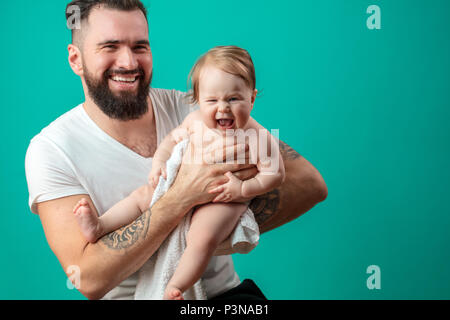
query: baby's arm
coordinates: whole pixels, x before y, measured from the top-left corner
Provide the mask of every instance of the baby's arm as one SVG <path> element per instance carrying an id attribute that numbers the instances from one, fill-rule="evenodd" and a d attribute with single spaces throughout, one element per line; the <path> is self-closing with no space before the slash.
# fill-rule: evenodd
<path id="1" fill-rule="evenodd" d="M 149 175 L 149 181 L 155 188 L 159 180 L 159 176 L 162 175 L 166 179 L 167 177 L 165 165 L 167 160 L 169 159 L 174 148 L 176 144 L 189 137 L 189 132 L 191 124 L 196 115 L 198 111 L 194 111 L 187 116 L 181 125 L 180 125 L 174 129 L 166 136 L 158 147 L 153 157 L 152 163 L 152 167 L 151 171 Z"/>
<path id="2" fill-rule="evenodd" d="M 231 202 L 244 198 L 252 198 L 258 195 L 264 194 L 272 190 L 281 185 L 285 177 L 285 170 L 283 161 L 279 149 L 277 140 L 264 129 L 262 132 L 267 134 L 267 155 L 257 154 L 257 164 L 258 174 L 253 178 L 245 181 L 241 181 L 230 172 L 225 175 L 229 178 L 228 182 L 210 191 L 210 193 L 221 193 L 212 202 Z M 256 153 L 262 150 L 256 150 L 250 146 L 250 152 Z"/>
<path id="3" fill-rule="evenodd" d="M 259 173 L 253 178 L 242 182 L 241 189 L 241 193 L 242 197 L 246 198 L 250 198 L 254 197 L 258 195 L 264 194 L 276 188 L 281 185 L 284 180 L 285 176 L 285 170 L 283 161 L 280 153 L 278 150 L 278 158 L 272 157 L 264 163 L 258 162 L 257 166 Z"/>
<path id="4" fill-rule="evenodd" d="M 174 147 L 180 140 L 176 139 L 181 135 L 176 133 L 178 132 L 182 133 L 181 129 L 182 128 L 178 127 L 173 130 L 166 136 L 158 147 L 153 157 L 152 162 L 152 167 L 148 179 L 149 182 L 155 189 L 159 180 L 159 176 L 162 175 L 167 180 L 166 166 L 165 165 L 171 154 Z"/>
<path id="5" fill-rule="evenodd" d="M 177 143 L 188 137 L 187 131 L 182 124 L 174 129 L 166 136 L 158 147 L 154 155 L 153 160 L 165 162 L 169 159 L 173 149 Z"/>

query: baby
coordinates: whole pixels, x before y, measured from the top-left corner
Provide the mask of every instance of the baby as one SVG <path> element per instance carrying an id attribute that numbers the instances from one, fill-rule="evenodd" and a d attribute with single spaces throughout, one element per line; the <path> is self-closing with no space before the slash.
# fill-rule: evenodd
<path id="1" fill-rule="evenodd" d="M 194 139 L 202 142 L 202 146 L 218 143 L 225 145 L 238 139 L 250 139 L 249 147 L 250 159 L 256 165 L 259 172 L 254 178 L 244 181 L 240 180 L 229 171 L 226 175 L 229 181 L 209 192 L 217 195 L 213 201 L 195 208 L 192 216 L 191 223 L 186 239 L 186 248 L 172 277 L 169 281 L 164 293 L 164 299 L 182 300 L 184 292 L 196 283 L 203 273 L 218 246 L 230 236 L 241 216 L 247 209 L 247 203 L 233 202 L 238 199 L 249 198 L 266 193 L 277 187 L 283 182 L 285 174 L 284 165 L 278 147 L 278 142 L 260 125 L 250 115 L 256 96 L 254 67 L 250 56 L 246 50 L 233 46 L 222 46 L 213 48 L 200 58 L 191 71 L 190 77 L 192 85 L 191 102 L 199 104 L 199 109 L 189 114 L 180 126 L 176 128 L 164 138 L 154 155 L 149 181 L 155 188 L 160 177 L 166 178 L 166 163 L 175 145 L 185 139 Z M 117 229 L 117 225 L 125 225 L 135 220 L 143 210 L 135 197 L 129 196 L 115 205 L 100 217 L 96 216 L 84 198 L 75 206 L 74 211 L 83 234 L 91 243 L 104 235 Z M 145 199 L 144 203 L 150 203 L 151 199 Z M 127 212 L 126 218 L 123 212 Z"/>

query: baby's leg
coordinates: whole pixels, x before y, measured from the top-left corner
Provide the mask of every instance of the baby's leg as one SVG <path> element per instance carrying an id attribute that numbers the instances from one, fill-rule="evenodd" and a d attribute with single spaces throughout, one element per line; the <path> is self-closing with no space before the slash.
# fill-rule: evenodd
<path id="1" fill-rule="evenodd" d="M 87 200 L 83 198 L 78 202 L 73 211 L 78 221 L 82 233 L 89 242 L 96 242 L 100 237 L 132 222 L 138 217 L 148 208 L 153 193 L 153 189 L 146 185 L 141 187 L 113 206 L 100 217 L 91 209 Z"/>
<path id="2" fill-rule="evenodd" d="M 91 208 L 88 202 L 84 197 L 74 206 L 73 212 L 75 216 L 80 227 L 81 232 L 86 239 L 90 242 L 96 242 L 103 232 L 102 230 L 102 226 L 100 222 L 99 218 L 95 212 Z"/>
<path id="3" fill-rule="evenodd" d="M 193 285 L 201 276 L 205 270 L 217 246 L 225 240 L 231 233 L 234 229 L 240 217 L 245 211 L 247 207 L 245 204 L 235 203 L 209 203 L 198 208 L 193 214 L 189 231 L 187 237 L 187 246 L 181 258 L 174 274 L 169 282 L 164 295 L 164 299 L 182 299 L 182 293 Z"/>

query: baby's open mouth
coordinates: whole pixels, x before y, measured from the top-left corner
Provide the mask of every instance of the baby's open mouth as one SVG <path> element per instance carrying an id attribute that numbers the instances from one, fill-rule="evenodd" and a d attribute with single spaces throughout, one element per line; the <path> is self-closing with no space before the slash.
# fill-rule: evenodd
<path id="1" fill-rule="evenodd" d="M 234 123 L 234 119 L 217 119 L 217 122 L 220 127 L 225 129 L 229 129 L 233 127 Z"/>

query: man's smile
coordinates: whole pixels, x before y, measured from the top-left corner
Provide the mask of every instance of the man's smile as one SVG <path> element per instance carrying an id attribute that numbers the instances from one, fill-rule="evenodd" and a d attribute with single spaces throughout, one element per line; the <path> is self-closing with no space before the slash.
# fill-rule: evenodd
<path id="1" fill-rule="evenodd" d="M 138 76 L 129 77 L 121 76 L 111 76 L 110 79 L 117 82 L 126 82 L 130 83 L 131 82 L 135 82 L 138 78 Z"/>
<path id="2" fill-rule="evenodd" d="M 128 90 L 137 88 L 139 83 L 140 75 L 113 75 L 109 77 L 109 79 L 112 83 L 112 87 L 122 90 Z"/>

